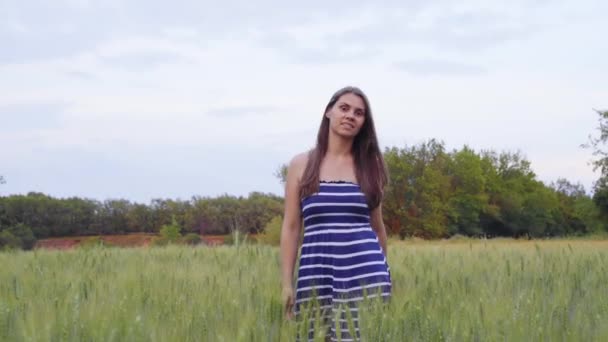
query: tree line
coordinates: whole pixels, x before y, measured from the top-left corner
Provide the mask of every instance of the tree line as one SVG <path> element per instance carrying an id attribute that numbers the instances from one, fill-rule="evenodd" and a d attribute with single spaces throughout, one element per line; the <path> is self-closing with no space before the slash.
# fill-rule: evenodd
<path id="1" fill-rule="evenodd" d="M 606 230 L 607 226 L 601 217 L 600 209 L 581 184 L 573 184 L 564 178 L 547 185 L 538 180 L 529 163 L 520 153 L 484 151 L 478 153 L 467 147 L 447 152 L 443 143 L 431 140 L 416 146 L 386 149 L 384 155 L 391 177 L 385 196 L 383 211 L 390 233 L 404 236 L 418 236 L 428 238 L 444 237 L 459 234 L 470 236 L 513 236 L 544 237 L 587 234 Z"/>
<path id="2" fill-rule="evenodd" d="M 584 146 L 594 150 L 593 166 L 601 171 L 600 178 L 595 182 L 592 194 L 588 194 L 582 185 L 559 179 L 549 185 L 541 182 L 532 170 L 530 162 L 518 152 L 476 151 L 466 146 L 448 152 L 444 143 L 433 139 L 411 146 L 385 148 L 383 152 L 390 179 L 384 194 L 383 213 L 389 235 L 403 237 L 443 238 L 459 234 L 468 236 L 543 237 L 569 236 L 608 231 L 608 154 L 602 148 L 608 140 L 608 112 L 597 111 L 600 116 L 599 138 L 589 136 L 589 143 Z M 154 199 L 148 204 L 135 203 L 120 198 L 102 201 L 76 197 L 59 199 L 40 193 L 22 195 L 0 196 L 0 246 L 31 248 L 37 239 L 63 236 L 116 234 L 142 232 L 157 233 L 164 226 L 171 224 L 179 226 L 182 233 L 212 234 L 245 233 L 262 233 L 266 226 L 280 227 L 279 219 L 283 211 L 283 198 L 277 195 L 254 192 L 245 197 L 226 195 L 215 197 L 194 197 L 188 200 Z M 275 175 L 284 183 L 287 165 L 282 165 Z M 0 175 L 0 184 L 6 181 Z"/>
<path id="3" fill-rule="evenodd" d="M 31 247 L 32 243 L 22 243 L 25 236 L 28 241 L 51 237 L 121 234 L 132 233 L 158 233 L 164 226 L 177 224 L 182 234 L 192 233 L 213 235 L 218 234 L 228 234 L 237 231 L 244 234 L 253 234 L 260 233 L 272 218 L 281 214 L 283 209 L 283 199 L 277 195 L 254 192 L 245 197 L 241 196 L 222 195 L 214 198 L 208 197 L 194 197 L 188 200 L 154 199 L 148 204 L 135 203 L 124 199 L 114 199 L 102 201 L 78 197 L 64 198 L 56 198 L 40 193 L 31 192 L 26 195 L 15 195 L 0 197 L 0 246 L 7 245 L 15 247 Z"/>

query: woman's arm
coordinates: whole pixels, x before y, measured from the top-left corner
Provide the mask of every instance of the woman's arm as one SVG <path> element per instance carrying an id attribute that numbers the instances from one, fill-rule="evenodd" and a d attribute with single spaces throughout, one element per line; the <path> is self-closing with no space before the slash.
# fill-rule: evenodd
<path id="1" fill-rule="evenodd" d="M 280 245 L 281 263 L 283 299 L 287 315 L 291 318 L 291 311 L 294 303 L 293 292 L 293 278 L 294 270 L 298 248 L 298 242 L 301 230 L 301 216 L 299 192 L 299 179 L 305 165 L 306 165 L 306 155 L 298 155 L 292 159 L 288 167 L 285 188 L 285 194 L 284 215 L 281 232 Z"/>
<path id="2" fill-rule="evenodd" d="M 378 237 L 380 244 L 386 257 L 388 257 L 387 244 L 387 236 L 386 231 L 383 220 L 382 211 L 382 202 L 376 208 L 372 210 L 370 220 L 371 218 L 371 224 Z"/>

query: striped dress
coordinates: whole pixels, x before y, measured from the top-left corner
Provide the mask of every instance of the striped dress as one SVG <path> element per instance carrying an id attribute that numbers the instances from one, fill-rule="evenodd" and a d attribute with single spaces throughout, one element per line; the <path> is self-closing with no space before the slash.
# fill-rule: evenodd
<path id="1" fill-rule="evenodd" d="M 344 181 L 321 181 L 319 192 L 302 199 L 301 208 L 304 221 L 304 234 L 298 266 L 295 305 L 296 318 L 301 321 L 319 314 L 332 339 L 346 341 L 359 339 L 358 303 L 373 297 L 388 299 L 391 293 L 391 283 L 390 270 L 376 234 L 370 224 L 370 212 L 365 196 L 357 184 Z M 313 321 L 309 321 L 308 340 L 312 340 L 315 332 Z M 355 328 L 355 336 L 348 331 L 348 325 Z"/>

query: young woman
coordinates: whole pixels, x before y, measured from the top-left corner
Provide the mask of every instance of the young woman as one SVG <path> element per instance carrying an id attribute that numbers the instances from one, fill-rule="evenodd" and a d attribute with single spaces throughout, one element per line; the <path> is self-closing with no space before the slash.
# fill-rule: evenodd
<path id="1" fill-rule="evenodd" d="M 391 277 L 386 257 L 387 253 L 386 233 L 382 217 L 382 193 L 388 177 L 377 139 L 369 101 L 359 88 L 347 87 L 337 91 L 326 106 L 318 133 L 316 147 L 308 152 L 297 155 L 290 161 L 287 171 L 285 194 L 285 209 L 281 237 L 281 251 L 283 298 L 287 318 L 300 318 L 311 313 L 311 307 L 318 311 L 329 329 L 329 338 L 345 340 L 358 339 L 358 304 L 369 298 L 389 299 L 391 292 Z M 293 278 L 302 226 L 304 231 L 294 293 Z M 355 336 L 348 330 L 347 321 L 354 327 Z M 308 338 L 312 339 L 314 333 L 311 329 Z"/>

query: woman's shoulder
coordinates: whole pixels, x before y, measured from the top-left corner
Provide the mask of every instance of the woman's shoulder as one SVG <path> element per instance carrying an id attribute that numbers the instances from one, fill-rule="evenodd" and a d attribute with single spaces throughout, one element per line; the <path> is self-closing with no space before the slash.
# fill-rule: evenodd
<path id="1" fill-rule="evenodd" d="M 297 154 L 292 157 L 289 164 L 291 166 L 297 167 L 299 168 L 306 165 L 308 161 L 309 157 L 310 151 L 306 151 Z"/>
<path id="2" fill-rule="evenodd" d="M 292 157 L 288 165 L 288 172 L 294 174 L 298 175 L 298 180 L 304 172 L 304 171 L 308 162 L 311 150 L 303 152 L 297 154 Z"/>

